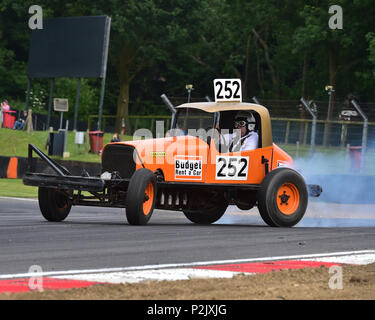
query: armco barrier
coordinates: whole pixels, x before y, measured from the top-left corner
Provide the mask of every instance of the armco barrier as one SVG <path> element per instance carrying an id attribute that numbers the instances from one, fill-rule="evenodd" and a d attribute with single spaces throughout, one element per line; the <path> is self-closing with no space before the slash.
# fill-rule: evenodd
<path id="1" fill-rule="evenodd" d="M 22 178 L 27 170 L 28 164 L 28 159 L 23 157 L 8 157 L 0 156 L 0 178 Z M 101 164 L 99 163 L 72 161 L 53 160 L 63 166 L 74 175 L 81 175 L 84 168 L 90 176 L 96 176 L 101 174 Z M 33 160 L 33 165 L 35 172 L 53 172 L 44 161 L 38 158 L 34 157 Z"/>
<path id="2" fill-rule="evenodd" d="M 11 157 L 4 157 L 0 156 L 0 178 L 7 178 L 7 174 L 8 166 L 10 158 Z"/>

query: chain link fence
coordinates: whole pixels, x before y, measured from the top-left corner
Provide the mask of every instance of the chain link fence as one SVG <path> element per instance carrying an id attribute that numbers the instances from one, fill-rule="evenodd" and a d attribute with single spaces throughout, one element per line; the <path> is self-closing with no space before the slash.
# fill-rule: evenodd
<path id="1" fill-rule="evenodd" d="M 317 146 L 324 144 L 324 134 L 327 126 L 329 126 L 329 130 L 325 146 L 346 148 L 348 145 L 353 146 L 361 146 L 364 121 L 359 114 L 355 116 L 345 116 L 345 111 L 355 111 L 354 107 L 346 101 L 336 101 L 332 106 L 332 117 L 331 121 L 327 121 L 328 101 L 314 101 L 310 106 L 316 109 L 317 120 L 317 124 L 315 141 Z M 311 130 L 312 120 L 310 115 L 304 108 L 301 102 L 297 100 L 285 101 L 267 100 L 263 100 L 259 102 L 269 109 L 272 120 L 273 135 L 275 143 L 290 144 L 294 144 L 298 142 L 303 145 L 309 145 L 311 137 Z M 375 149 L 375 103 L 360 103 L 361 108 L 368 118 L 368 148 Z"/>

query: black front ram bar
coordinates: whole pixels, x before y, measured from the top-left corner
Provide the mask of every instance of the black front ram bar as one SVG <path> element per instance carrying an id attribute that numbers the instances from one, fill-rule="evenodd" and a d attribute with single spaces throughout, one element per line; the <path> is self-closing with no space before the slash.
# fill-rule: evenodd
<path id="1" fill-rule="evenodd" d="M 112 180 L 105 180 L 98 177 L 74 176 L 66 169 L 51 159 L 36 147 L 29 143 L 28 156 L 28 169 L 23 178 L 24 185 L 45 187 L 63 189 L 61 190 L 67 189 L 96 192 L 102 192 L 109 185 L 117 185 L 126 181 L 123 181 L 118 179 Z M 57 175 L 42 173 L 35 173 L 33 169 L 33 152 L 35 152 Z"/>

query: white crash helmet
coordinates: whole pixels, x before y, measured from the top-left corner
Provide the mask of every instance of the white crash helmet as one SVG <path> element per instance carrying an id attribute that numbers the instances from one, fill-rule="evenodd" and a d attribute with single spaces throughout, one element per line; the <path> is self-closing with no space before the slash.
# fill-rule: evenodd
<path id="1" fill-rule="evenodd" d="M 250 131 L 255 131 L 256 121 L 254 117 L 251 113 L 242 111 L 238 113 L 235 118 L 235 122 L 243 120 L 244 121 L 246 121 L 247 125 L 247 129 Z"/>

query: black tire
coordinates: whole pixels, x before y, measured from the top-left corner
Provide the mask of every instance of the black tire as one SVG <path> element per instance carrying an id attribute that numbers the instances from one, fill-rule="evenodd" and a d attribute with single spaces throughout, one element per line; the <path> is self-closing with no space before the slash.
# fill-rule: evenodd
<path id="1" fill-rule="evenodd" d="M 156 177 L 153 172 L 145 168 L 141 168 L 134 173 L 130 180 L 127 193 L 126 204 L 126 215 L 128 223 L 132 225 L 143 225 L 147 224 L 150 219 L 153 212 L 155 206 L 155 202 L 157 194 L 157 190 Z M 151 196 L 151 191 L 152 193 L 152 199 Z"/>
<path id="2" fill-rule="evenodd" d="M 221 218 L 225 212 L 229 204 L 223 196 L 216 198 L 210 200 L 205 206 L 198 210 L 183 210 L 184 215 L 192 222 L 198 224 L 211 224 L 215 222 Z"/>
<path id="3" fill-rule="evenodd" d="M 64 191 L 56 189 L 43 187 L 39 187 L 38 192 L 39 207 L 44 218 L 49 221 L 54 222 L 60 222 L 66 219 L 69 214 L 71 209 L 72 203 L 67 194 L 70 191 Z"/>
<path id="4" fill-rule="evenodd" d="M 260 189 L 257 196 L 259 212 L 264 222 L 273 227 L 291 227 L 297 224 L 303 217 L 306 211 L 308 200 L 308 194 L 307 187 L 303 178 L 299 173 L 292 169 L 288 168 L 279 168 L 268 173 L 262 182 Z"/>

